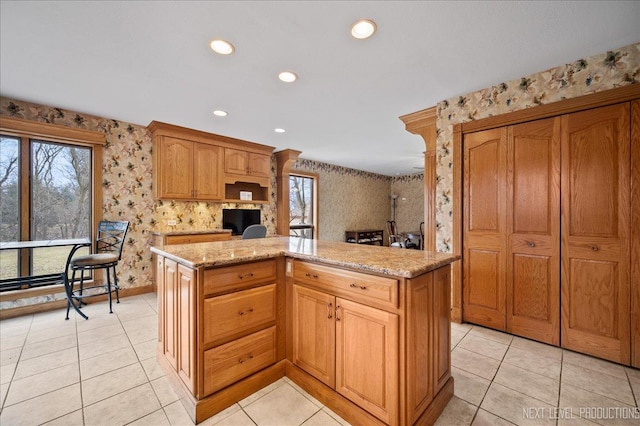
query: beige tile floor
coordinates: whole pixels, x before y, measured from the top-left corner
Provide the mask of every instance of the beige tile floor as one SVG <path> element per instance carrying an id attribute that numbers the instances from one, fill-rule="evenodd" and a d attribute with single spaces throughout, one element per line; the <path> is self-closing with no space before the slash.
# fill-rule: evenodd
<path id="1" fill-rule="evenodd" d="M 66 322 L 63 310 L 0 321 L 0 393 L 1 401 L 0 426 L 21 425 L 193 425 L 155 360 L 157 318 L 155 294 L 122 298 L 120 305 L 114 305 L 114 314 L 109 316 L 106 303 L 95 303 L 84 308 L 91 318 L 87 321 L 76 315 Z M 455 395 L 438 421 L 437 425 L 574 425 L 640 425 L 640 371 L 579 354 L 469 324 L 452 324 L 452 372 L 455 378 Z M 205 425 L 338 425 L 347 423 L 287 379 L 283 378 L 204 422 Z"/>

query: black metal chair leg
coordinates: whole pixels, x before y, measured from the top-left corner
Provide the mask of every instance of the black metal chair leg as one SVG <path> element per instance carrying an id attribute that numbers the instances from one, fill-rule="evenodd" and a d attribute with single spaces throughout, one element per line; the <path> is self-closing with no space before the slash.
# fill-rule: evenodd
<path id="1" fill-rule="evenodd" d="M 109 268 L 106 268 L 107 280 L 107 285 L 106 283 L 108 296 L 109 304 L 109 313 L 113 313 L 112 308 L 112 303 L 111 284 L 110 272 Z"/>
<path id="2" fill-rule="evenodd" d="M 116 299 L 118 304 L 120 303 L 119 296 L 119 288 L 117 276 L 116 267 L 114 264 L 113 268 L 114 282 L 114 286 L 116 295 Z"/>

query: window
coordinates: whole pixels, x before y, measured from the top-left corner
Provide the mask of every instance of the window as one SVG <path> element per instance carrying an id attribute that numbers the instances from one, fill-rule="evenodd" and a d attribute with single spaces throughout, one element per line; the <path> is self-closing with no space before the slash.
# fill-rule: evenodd
<path id="1" fill-rule="evenodd" d="M 290 205 L 289 212 L 290 236 L 294 236 L 306 238 L 317 238 L 317 176 L 308 174 L 290 174 L 289 179 L 289 186 L 290 192 L 289 201 Z"/>
<path id="2" fill-rule="evenodd" d="M 100 192 L 102 148 L 104 134 L 15 119 L 2 118 L 0 129 L 0 242 L 86 238 L 93 240 L 94 230 L 99 220 L 101 200 Z M 0 251 L 0 280 L 32 275 L 60 274 L 64 269 L 69 247 L 57 247 Z"/>

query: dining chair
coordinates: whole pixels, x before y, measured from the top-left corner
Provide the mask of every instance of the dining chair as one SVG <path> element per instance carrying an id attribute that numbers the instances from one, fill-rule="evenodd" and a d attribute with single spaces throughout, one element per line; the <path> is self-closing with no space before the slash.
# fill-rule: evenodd
<path id="1" fill-rule="evenodd" d="M 398 247 L 403 248 L 404 246 L 401 236 L 398 234 L 397 229 L 396 222 L 393 220 L 387 222 L 387 228 L 389 236 L 389 247 Z"/>
<path id="2" fill-rule="evenodd" d="M 249 226 L 244 230 L 242 235 L 242 239 L 249 239 L 264 238 L 266 237 L 267 229 L 265 225 L 258 224 L 254 224 Z"/>
<path id="3" fill-rule="evenodd" d="M 98 227 L 96 239 L 95 253 L 74 257 L 72 252 L 69 256 L 63 277 L 67 294 L 67 315 L 65 319 L 69 319 L 69 310 L 72 305 L 85 319 L 89 318 L 79 310 L 83 303 L 82 298 L 107 294 L 109 302 L 109 312 L 112 313 L 112 293 L 115 292 L 117 303 L 119 303 L 119 287 L 117 277 L 116 267 L 121 258 L 126 235 L 129 225 L 129 221 L 100 221 Z M 91 271 L 103 269 L 106 274 L 106 279 L 100 284 L 96 283 L 89 287 L 84 288 L 85 271 Z M 77 272 L 80 272 L 79 285 L 78 289 L 74 290 Z M 103 288 L 103 292 L 84 292 L 95 288 Z M 69 281 L 69 273 L 72 273 Z"/>
<path id="4" fill-rule="evenodd" d="M 424 237 L 424 221 L 420 223 L 419 231 L 420 229 L 420 240 L 419 244 L 420 250 L 424 250 L 425 246 Z"/>

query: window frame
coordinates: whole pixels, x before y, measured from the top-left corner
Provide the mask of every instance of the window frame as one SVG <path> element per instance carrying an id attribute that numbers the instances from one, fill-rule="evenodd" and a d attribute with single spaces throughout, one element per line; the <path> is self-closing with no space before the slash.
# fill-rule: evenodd
<path id="1" fill-rule="evenodd" d="M 291 231 L 298 229 L 311 229 L 312 235 L 312 239 L 318 239 L 319 233 L 319 174 L 295 170 L 291 170 L 288 175 L 289 182 L 292 176 L 297 176 L 312 179 L 313 183 L 312 192 L 313 190 L 312 199 L 312 204 L 313 225 L 290 225 L 290 215 L 291 214 L 290 205 L 287 206 L 289 225 L 289 236 L 291 236 Z M 291 197 L 291 193 L 289 193 L 289 198 Z M 288 185 L 289 189 L 290 185 Z"/>
<path id="2" fill-rule="evenodd" d="M 83 129 L 76 129 L 54 124 L 37 122 L 13 117 L 0 117 L 0 133 L 4 136 L 14 137 L 19 140 L 18 146 L 19 166 L 19 195 L 20 205 L 19 236 L 20 241 L 29 241 L 31 236 L 30 217 L 30 187 L 31 165 L 30 144 L 32 140 L 46 142 L 60 143 L 69 146 L 87 147 L 91 149 L 91 170 L 92 176 L 90 230 L 90 241 L 96 235 L 98 223 L 102 218 L 102 179 L 103 149 L 106 143 L 106 135 L 101 132 Z M 26 292 L 32 297 L 42 294 L 52 294 L 60 285 L 52 285 L 45 287 L 21 290 L 9 291 L 4 295 L 20 294 L 19 298 L 26 297 L 22 294 Z M 19 270 L 20 276 L 29 275 L 29 249 L 24 249 L 19 251 Z M 6 297 L 1 297 L 3 302 Z M 28 201 L 24 202 L 26 196 Z"/>

